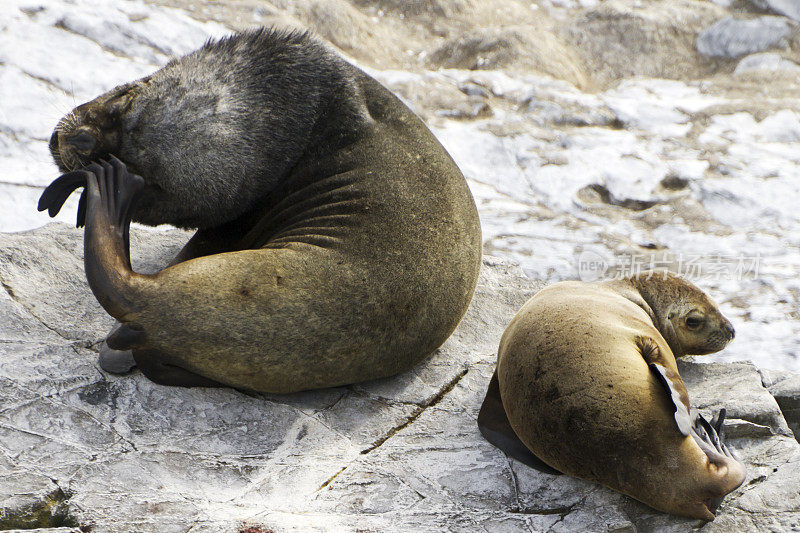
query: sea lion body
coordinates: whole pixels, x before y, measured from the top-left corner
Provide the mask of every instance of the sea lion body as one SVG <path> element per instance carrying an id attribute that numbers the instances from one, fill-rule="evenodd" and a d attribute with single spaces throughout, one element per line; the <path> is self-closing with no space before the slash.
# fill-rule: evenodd
<path id="1" fill-rule="evenodd" d="M 131 349 L 138 365 L 153 379 L 173 384 L 207 384 L 185 379 L 193 376 L 244 389 L 280 393 L 345 384 L 393 375 L 423 360 L 445 341 L 465 313 L 477 281 L 481 252 L 480 226 L 474 202 L 458 167 L 416 115 L 376 81 L 306 37 L 261 30 L 212 43 L 143 80 L 100 97 L 84 109 L 108 109 L 121 99 L 126 126 L 116 126 L 119 142 L 99 134 L 94 144 L 112 154 L 144 179 L 139 203 L 130 208 L 134 220 L 201 228 L 171 266 L 152 276 L 134 273 L 117 257 L 103 257 L 114 247 L 87 209 L 86 254 L 87 278 L 101 305 L 124 325 L 107 340 L 113 349 Z M 239 119 L 235 139 L 216 147 L 214 132 L 226 138 L 225 117 L 241 98 L 227 98 L 226 91 L 243 90 L 242 82 L 220 88 L 213 76 L 203 83 L 209 63 L 226 55 L 264 55 L 257 62 L 279 63 L 249 73 L 219 65 L 219 79 L 256 76 L 263 70 L 278 70 L 260 82 L 278 105 L 262 117 L 273 131 L 261 133 L 271 143 L 257 159 L 260 168 L 238 167 L 235 153 L 253 163 L 248 151 L 261 149 L 246 139 L 248 130 Z M 176 132 L 156 118 L 161 105 L 154 95 L 174 90 L 201 104 L 198 121 L 189 120 L 188 131 Z M 58 132 L 56 150 L 85 163 L 66 146 L 80 127 Z M 324 85 L 296 88 L 308 101 L 293 99 L 291 82 L 317 84 L 310 69 L 317 69 Z M 192 93 L 192 69 L 197 70 L 202 88 Z M 183 137 L 188 134 L 204 135 L 200 142 Z M 98 147 L 86 160 L 102 158 Z M 207 118 L 212 131 L 204 131 L 202 119 Z M 294 108 L 307 105 L 307 115 Z M 116 179 L 124 183 L 124 168 Z"/>
<path id="2" fill-rule="evenodd" d="M 702 429 L 680 378 L 672 348 L 655 324 L 674 314 L 672 320 L 683 320 L 681 313 L 696 311 L 664 308 L 664 301 L 656 302 L 647 291 L 641 291 L 627 280 L 599 283 L 561 282 L 539 291 L 515 316 L 501 339 L 494 387 L 498 387 L 502 405 L 513 432 L 534 456 L 555 470 L 610 487 L 665 512 L 709 520 L 719 499 L 740 485 L 744 478 L 744 468 L 723 445 L 714 446 L 716 432 Z M 709 350 L 721 349 L 733 336 L 732 326 L 710 305 L 703 312 L 713 327 L 729 333 L 705 347 Z M 689 284 L 676 277 L 665 278 L 662 284 Z M 658 275 L 651 281 L 636 281 L 640 285 L 658 286 Z M 491 403 L 487 403 L 481 415 L 486 419 Z"/>

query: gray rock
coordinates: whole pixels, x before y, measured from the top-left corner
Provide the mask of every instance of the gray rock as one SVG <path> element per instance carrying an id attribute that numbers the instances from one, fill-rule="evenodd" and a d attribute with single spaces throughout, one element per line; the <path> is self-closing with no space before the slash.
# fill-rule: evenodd
<path id="1" fill-rule="evenodd" d="M 51 528 L 46 528 L 24 529 L 15 529 L 9 530 L 5 533 L 85 533 L 85 530 L 82 531 L 80 528 L 62 527 L 57 527 Z"/>
<path id="2" fill-rule="evenodd" d="M 754 19 L 743 20 L 730 17 L 720 20 L 701 32 L 697 39 L 697 49 L 701 54 L 712 57 L 720 57 L 735 58 L 747 54 L 760 52 L 780 46 L 782 42 L 791 32 L 792 24 L 784 18 L 771 16 L 763 16 Z"/>
<path id="3" fill-rule="evenodd" d="M 753 4 L 759 7 L 790 18 L 796 21 L 800 21 L 800 1 L 796 0 L 751 0 Z"/>
<path id="4" fill-rule="evenodd" d="M 628 0 L 605 0 L 592 7 L 585 9 L 566 19 L 564 30 L 569 41 L 583 60 L 587 71 L 592 73 L 592 80 L 603 85 L 616 85 L 619 81 L 636 76 L 675 79 L 693 79 L 704 76 L 709 70 L 695 50 L 695 41 L 698 33 L 726 14 L 724 10 L 708 1 L 684 0 L 671 0 L 667 2 L 635 2 Z"/>
<path id="5" fill-rule="evenodd" d="M 93 349 L 110 324 L 85 284 L 81 258 L 82 232 L 59 224 L 23 234 L 0 234 L 0 374 L 0 527 L 43 527 L 42 532 L 75 533 L 77 525 L 92 526 L 92 532 L 142 532 L 333 531 L 638 531 L 684 531 L 700 524 L 653 511 L 628 497 L 571 477 L 545 475 L 512 461 L 480 437 L 475 419 L 492 371 L 498 340 L 511 317 L 541 285 L 525 278 L 518 266 L 487 256 L 472 306 L 453 336 L 427 361 L 396 378 L 290 395 L 252 395 L 229 389 L 183 389 L 154 385 L 136 371 L 122 378 L 101 372 Z M 724 502 L 715 521 L 700 528 L 711 531 L 789 530 L 800 524 L 800 445 L 793 439 L 777 403 L 762 384 L 762 376 L 751 364 L 705 364 L 690 360 L 680 363 L 693 402 L 707 414 L 725 405 L 731 417 L 726 425 L 733 448 L 748 465 L 748 480 Z M 166 263 L 187 238 L 186 233 L 136 230 L 132 238 L 136 269 L 153 272 Z"/>
<path id="6" fill-rule="evenodd" d="M 779 55 L 774 53 L 760 53 L 747 56 L 740 60 L 734 72 L 736 74 L 761 70 L 772 71 L 784 71 L 795 72 L 800 71 L 800 65 L 792 61 L 783 58 Z"/>
<path id="7" fill-rule="evenodd" d="M 793 432 L 796 438 L 800 438 L 800 375 L 789 373 L 772 371 L 774 378 L 770 384 L 765 384 L 768 388 L 769 392 L 774 396 L 790 428 Z"/>

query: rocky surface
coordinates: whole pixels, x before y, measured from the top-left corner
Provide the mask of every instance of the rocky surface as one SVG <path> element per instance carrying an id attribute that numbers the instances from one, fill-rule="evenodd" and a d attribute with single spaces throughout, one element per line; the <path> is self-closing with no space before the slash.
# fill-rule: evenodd
<path id="1" fill-rule="evenodd" d="M 49 222 L 33 208 L 43 187 L 57 175 L 46 147 L 53 125 L 68 109 L 122 82 L 148 74 L 170 59 L 229 31 L 266 23 L 310 29 L 388 86 L 424 118 L 464 171 L 480 209 L 487 253 L 515 258 L 527 275 L 542 282 L 625 273 L 651 266 L 668 266 L 692 279 L 717 299 L 738 330 L 736 341 L 720 354 L 702 360 L 741 362 L 680 365 L 694 402 L 706 412 L 727 406 L 731 444 L 748 464 L 748 480 L 724 504 L 708 531 L 783 531 L 800 529 L 800 452 L 791 432 L 800 429 L 800 340 L 800 213 L 796 206 L 800 161 L 800 95 L 796 67 L 800 60 L 797 3 L 791 0 L 481 0 L 400 1 L 396 0 L 4 0 L 0 22 L 0 231 L 23 231 Z M 0 529 L 43 526 L 49 533 L 74 533 L 91 524 L 95 531 L 436 531 L 686 531 L 700 524 L 657 513 L 626 497 L 571 478 L 546 476 L 518 465 L 482 440 L 474 422 L 504 326 L 538 286 L 510 263 L 488 256 L 473 306 L 453 337 L 427 362 L 394 379 L 289 396 L 250 395 L 232 390 L 183 390 L 155 386 L 138 373 L 116 378 L 98 370 L 96 348 L 112 324 L 85 286 L 80 232 L 61 225 L 0 238 Z M 136 269 L 154 272 L 177 251 L 186 234 L 135 231 L 133 243 Z M 718 32 L 728 19 L 753 29 L 733 35 Z M 76 199 L 71 199 L 58 220 L 74 222 Z M 705 42 L 722 56 L 700 53 Z"/>
<path id="2" fill-rule="evenodd" d="M 800 65 L 792 61 L 782 58 L 779 54 L 769 53 L 756 53 L 743 58 L 737 65 L 734 74 L 742 74 L 749 72 L 763 70 L 786 70 L 796 72 L 800 72 Z"/>
<path id="3" fill-rule="evenodd" d="M 754 360 L 759 367 L 800 371 L 800 239 L 800 211 L 796 210 L 797 183 L 800 178 L 800 92 L 795 65 L 800 61 L 800 28 L 780 10 L 781 0 L 607 0 L 437 0 L 432 2 L 387 0 L 6 0 L 0 19 L 0 224 L 0 231 L 18 231 L 43 225 L 50 220 L 33 208 L 43 187 L 57 175 L 46 145 L 57 118 L 74 106 L 117 84 L 146 74 L 211 37 L 262 23 L 310 29 L 387 85 L 425 119 L 465 173 L 480 210 L 487 252 L 516 260 L 530 277 L 547 282 L 661 266 L 678 271 L 709 291 L 737 327 L 737 341 L 719 357 L 726 360 Z M 749 24 L 766 20 L 780 30 L 769 51 L 736 58 L 707 56 L 698 51 L 698 37 L 729 17 Z M 73 222 L 77 200 L 71 198 L 58 220 Z"/>
<path id="4" fill-rule="evenodd" d="M 709 56 L 734 58 L 775 48 L 790 34 L 792 27 L 790 21 L 781 17 L 766 16 L 748 20 L 742 20 L 731 17 L 726 18 L 717 22 L 702 32 L 697 39 L 697 48 L 700 53 Z"/>
<path id="5" fill-rule="evenodd" d="M 795 0 L 752 0 L 754 5 L 760 8 L 768 10 L 774 13 L 786 16 L 796 21 L 800 21 L 800 3 Z"/>
<path id="6" fill-rule="evenodd" d="M 789 427 L 794 433 L 796 437 L 800 436 L 800 375 L 793 373 L 766 370 L 762 372 L 762 382 L 776 399 L 785 417 Z"/>
<path id="7" fill-rule="evenodd" d="M 751 363 L 680 363 L 693 402 L 706 414 L 725 405 L 731 446 L 748 465 L 748 480 L 724 502 L 715 521 L 705 525 L 656 512 L 629 498 L 567 476 L 548 476 L 511 461 L 481 438 L 474 421 L 493 368 L 498 338 L 517 309 L 540 287 L 511 263 L 487 255 L 474 301 L 457 331 L 430 359 L 396 378 L 286 396 L 243 393 L 232 389 L 183 389 L 154 385 L 137 372 L 119 378 L 99 371 L 94 350 L 112 324 L 90 293 L 83 276 L 81 231 L 57 223 L 31 232 L 0 235 L 0 519 L 0 528 L 60 526 L 46 531 L 64 533 L 91 526 L 91 532 L 390 531 L 684 531 L 698 526 L 704 531 L 786 531 L 800 526 L 800 450 L 772 393 L 782 383 L 798 397 L 798 376 L 782 372 L 763 377 Z M 133 230 L 133 264 L 139 272 L 157 272 L 187 239 L 187 233 Z"/>

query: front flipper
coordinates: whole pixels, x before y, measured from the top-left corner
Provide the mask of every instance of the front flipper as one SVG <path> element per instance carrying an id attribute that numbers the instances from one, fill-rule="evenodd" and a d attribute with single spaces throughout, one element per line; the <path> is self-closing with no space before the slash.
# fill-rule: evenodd
<path id="1" fill-rule="evenodd" d="M 535 469 L 551 475 L 557 475 L 562 474 L 545 463 L 531 452 L 519 438 L 514 431 L 508 419 L 502 403 L 496 370 L 492 377 L 483 403 L 478 416 L 478 423 L 479 429 L 484 438 L 509 456 Z"/>
<path id="2" fill-rule="evenodd" d="M 693 411 L 688 404 L 688 401 L 684 402 L 681 392 L 675 385 L 675 381 L 679 380 L 681 385 L 683 385 L 682 381 L 679 376 L 673 376 L 674 373 L 658 363 L 650 363 L 648 366 L 658 380 L 664 387 L 675 410 L 674 414 L 674 418 L 678 428 L 682 435 L 689 437 L 693 423 Z M 685 394 L 685 385 L 683 393 Z"/>

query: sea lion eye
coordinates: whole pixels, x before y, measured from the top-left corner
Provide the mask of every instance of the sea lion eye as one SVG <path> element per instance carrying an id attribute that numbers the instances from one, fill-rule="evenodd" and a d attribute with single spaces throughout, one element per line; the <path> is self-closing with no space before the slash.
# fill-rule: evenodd
<path id="1" fill-rule="evenodd" d="M 700 327 L 702 325 L 703 321 L 702 319 L 694 316 L 691 316 L 686 318 L 685 322 L 686 326 L 690 329 L 696 329 Z"/>

